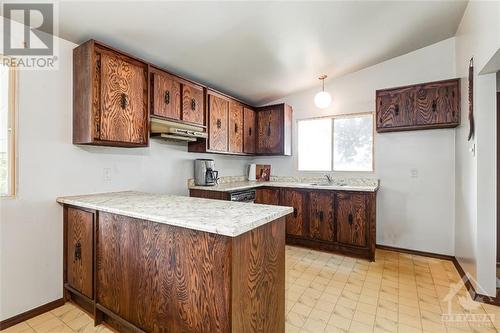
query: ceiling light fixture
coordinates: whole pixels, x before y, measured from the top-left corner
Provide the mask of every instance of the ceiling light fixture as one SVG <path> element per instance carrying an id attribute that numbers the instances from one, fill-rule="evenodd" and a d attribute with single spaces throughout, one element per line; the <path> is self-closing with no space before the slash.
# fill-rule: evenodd
<path id="1" fill-rule="evenodd" d="M 327 77 L 327 75 L 321 75 L 318 79 L 322 81 L 322 91 L 318 92 L 315 96 L 314 98 L 314 102 L 317 107 L 321 109 L 324 109 L 330 106 L 332 100 L 331 95 L 327 92 L 324 91 L 324 81 Z"/>

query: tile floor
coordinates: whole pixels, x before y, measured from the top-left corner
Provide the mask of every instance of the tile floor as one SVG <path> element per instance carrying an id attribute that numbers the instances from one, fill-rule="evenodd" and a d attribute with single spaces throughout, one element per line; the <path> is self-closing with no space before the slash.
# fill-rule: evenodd
<path id="1" fill-rule="evenodd" d="M 460 278 L 452 262 L 388 251 L 377 250 L 376 261 L 372 263 L 347 257 L 294 247 L 287 246 L 286 253 L 287 284 L 286 289 L 286 333 L 303 332 L 315 333 L 326 332 L 395 332 L 399 333 L 430 332 L 462 333 L 467 332 L 497 332 L 500 327 L 500 308 L 472 301 L 468 293 L 460 283 Z M 88 315 L 68 302 L 63 306 L 5 330 L 1 333 L 89 332 L 110 333 L 109 329 L 103 326 L 93 327 L 93 321 Z M 443 314 L 453 313 L 455 321 L 443 321 Z"/>

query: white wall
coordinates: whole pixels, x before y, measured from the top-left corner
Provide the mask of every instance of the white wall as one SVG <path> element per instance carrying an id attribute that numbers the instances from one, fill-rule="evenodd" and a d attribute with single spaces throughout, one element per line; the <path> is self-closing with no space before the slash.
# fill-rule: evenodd
<path id="1" fill-rule="evenodd" d="M 0 200 L 0 321 L 40 305 L 62 297 L 62 238 L 62 207 L 55 202 L 56 196 L 122 190 L 139 190 L 187 195 L 187 178 L 193 178 L 193 159 L 209 155 L 187 153 L 186 144 L 168 144 L 153 140 L 149 148 L 138 149 L 86 147 L 72 145 L 72 50 L 76 45 L 60 39 L 59 71 L 22 71 L 19 76 L 19 126 L 18 130 L 19 144 L 19 193 L 16 199 Z M 222 171 L 221 176 L 244 174 L 247 158 L 229 157 L 210 155 L 216 162 L 216 167 Z M 103 168 L 111 168 L 111 181 L 103 181 Z"/>
<path id="2" fill-rule="evenodd" d="M 496 292 L 495 284 L 496 270 L 496 153 L 496 79 L 494 74 L 478 75 L 500 47 L 500 2 L 470 1 L 456 35 L 456 69 L 458 76 L 462 78 L 462 124 L 456 131 L 456 228 L 455 252 L 460 263 L 465 270 L 477 279 L 479 292 L 494 296 Z M 467 90 L 468 65 L 471 57 L 474 57 L 475 72 L 474 79 L 474 107 L 476 130 L 476 136 L 471 142 L 467 142 L 468 125 L 467 116 L 468 107 Z M 469 152 L 474 147 L 477 154 Z"/>
<path id="3" fill-rule="evenodd" d="M 377 134 L 375 138 L 375 173 L 356 173 L 355 176 L 367 176 L 380 178 L 381 186 L 378 196 L 377 215 L 377 243 L 392 246 L 451 255 L 454 255 L 454 129 L 449 129 Z M 375 90 L 379 89 L 451 78 L 455 78 L 455 40 L 453 38 L 390 60 L 337 79 L 326 81 L 325 89 L 333 95 L 333 105 L 325 111 L 314 108 L 313 97 L 320 87 L 292 95 L 280 100 L 288 103 L 294 107 L 294 120 L 327 115 L 366 112 L 373 112 L 375 108 Z M 267 158 L 260 161 L 271 161 L 273 175 L 310 175 L 315 173 L 297 171 L 297 154 L 296 150 L 291 158 Z M 410 169 L 418 169 L 418 178 L 410 178 Z M 294 131 L 294 147 L 296 147 L 296 125 Z M 337 177 L 346 173 L 335 173 Z"/>

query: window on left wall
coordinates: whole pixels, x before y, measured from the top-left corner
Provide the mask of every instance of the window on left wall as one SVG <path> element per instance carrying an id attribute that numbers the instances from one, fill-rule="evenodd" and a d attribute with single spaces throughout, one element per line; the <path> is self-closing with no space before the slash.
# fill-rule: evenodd
<path id="1" fill-rule="evenodd" d="M 16 195 L 16 72 L 13 68 L 6 66 L 1 61 L 0 68 L 0 127 L 0 197 L 11 197 Z"/>

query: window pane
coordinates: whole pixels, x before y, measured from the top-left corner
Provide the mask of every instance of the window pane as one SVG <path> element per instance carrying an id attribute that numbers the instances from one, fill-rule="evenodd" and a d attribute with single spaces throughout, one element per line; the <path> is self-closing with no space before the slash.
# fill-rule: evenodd
<path id="1" fill-rule="evenodd" d="M 334 171 L 373 171 L 372 157 L 373 133 L 373 117 L 370 115 L 348 118 L 340 118 L 334 119 Z"/>
<path id="2" fill-rule="evenodd" d="M 331 119 L 314 119 L 312 120 L 303 120 L 298 122 L 298 169 L 306 171 L 331 171 L 332 147 L 332 126 Z"/>
<path id="3" fill-rule="evenodd" d="M 9 177 L 10 170 L 9 153 L 9 68 L 6 66 L 0 65 L 0 195 L 8 195 L 10 186 L 9 185 L 10 180 Z"/>

